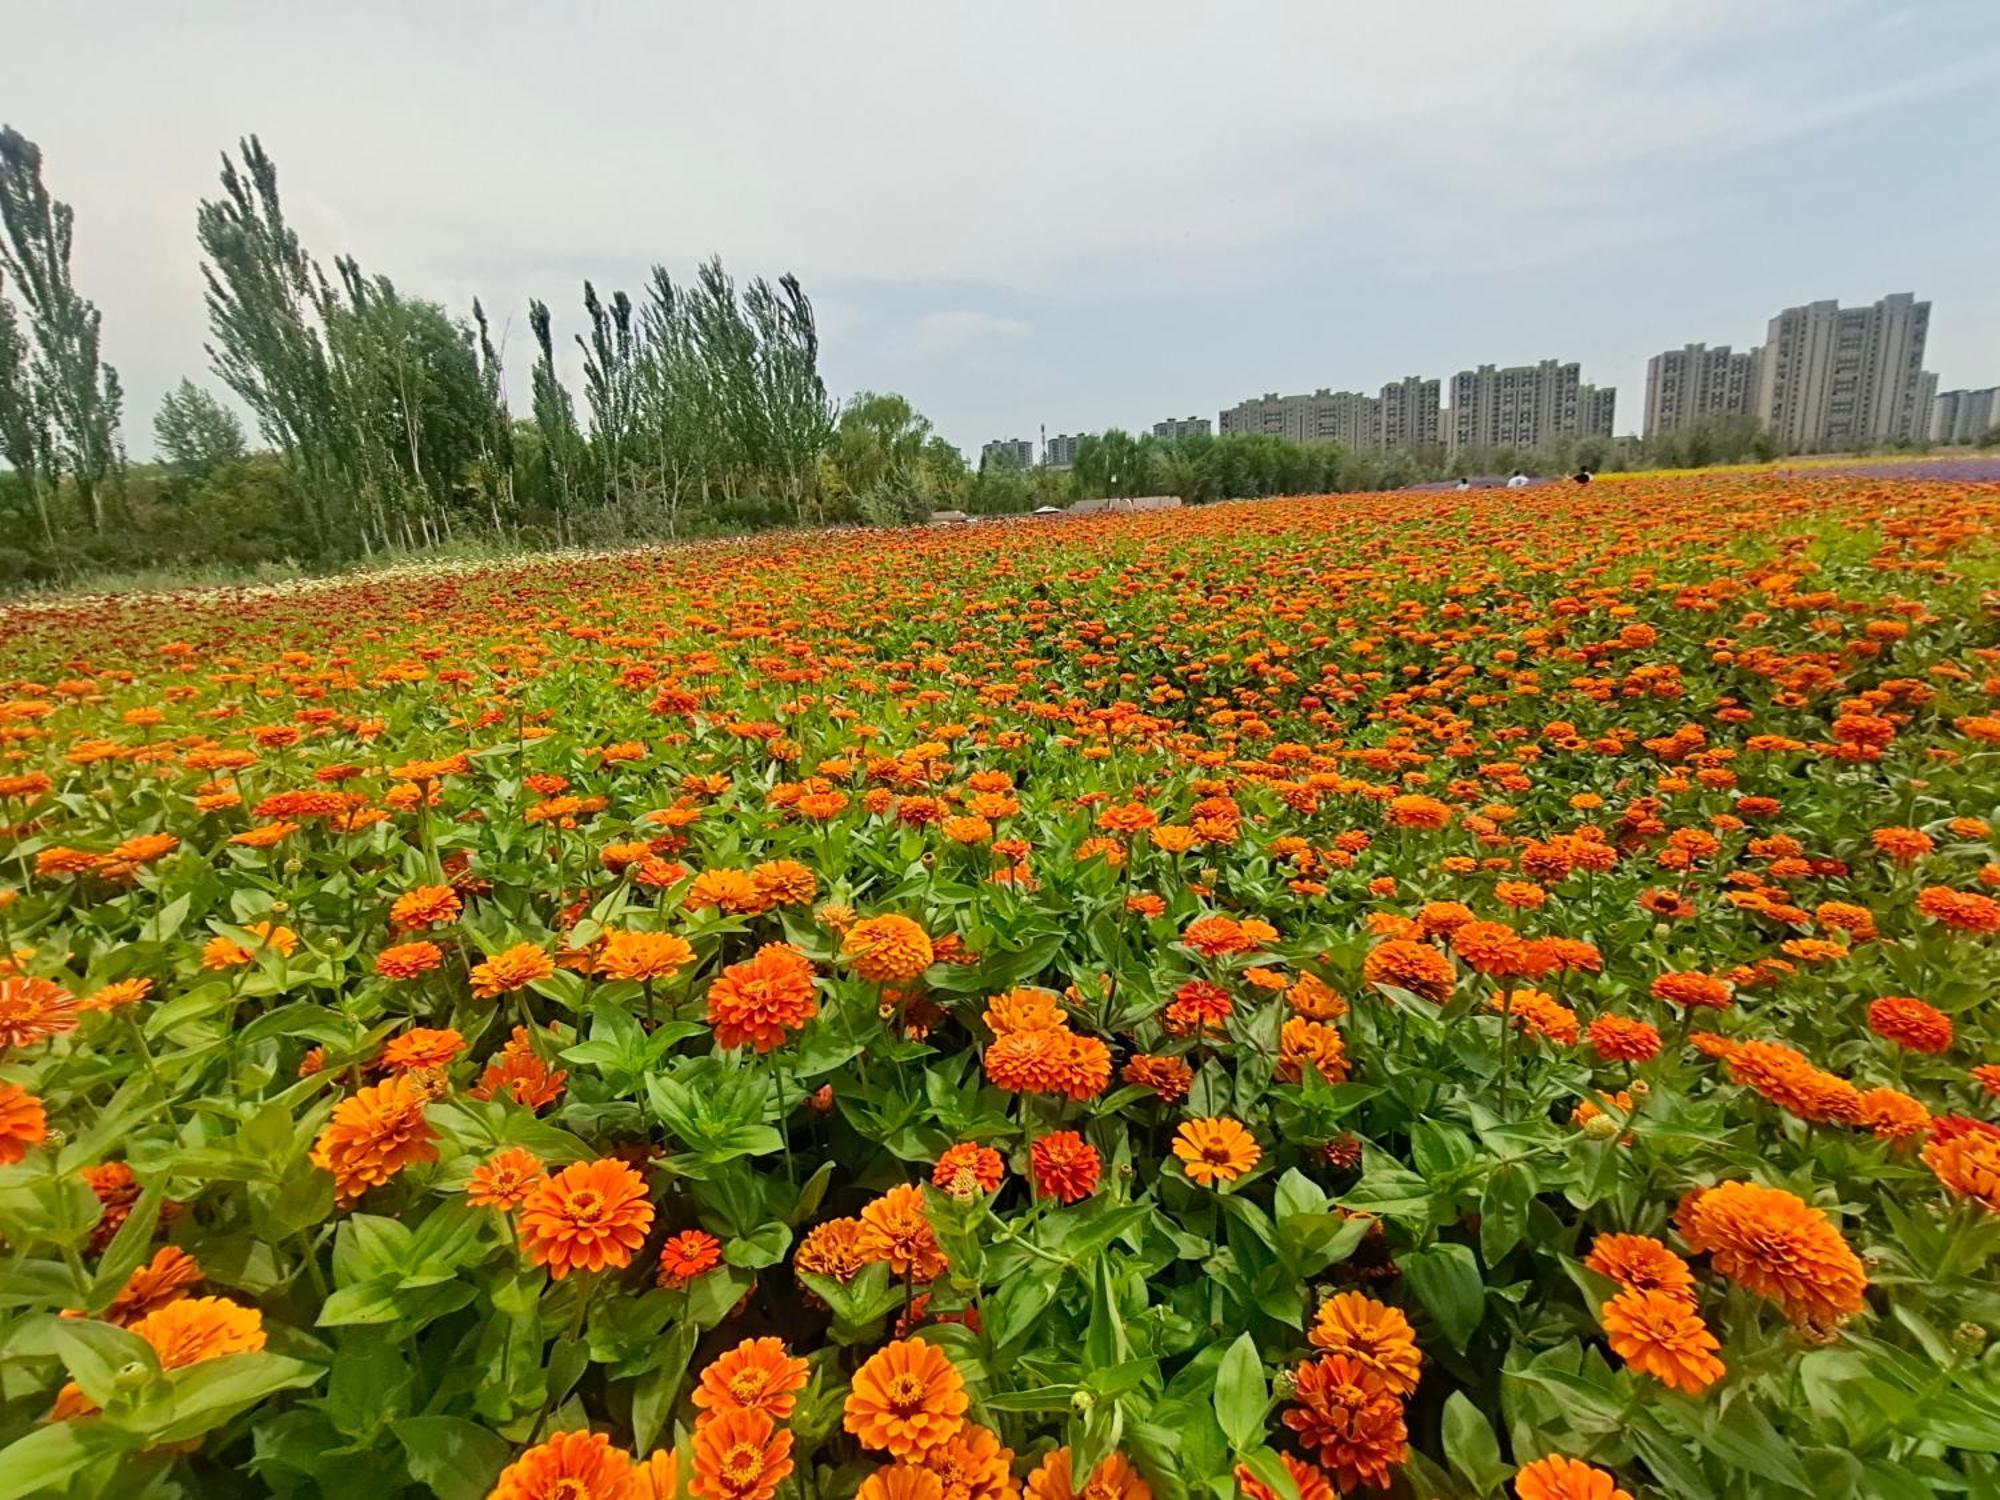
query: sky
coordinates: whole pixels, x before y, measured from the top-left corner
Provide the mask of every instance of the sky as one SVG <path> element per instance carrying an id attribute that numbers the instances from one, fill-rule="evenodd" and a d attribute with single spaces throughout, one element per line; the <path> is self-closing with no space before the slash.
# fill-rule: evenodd
<path id="1" fill-rule="evenodd" d="M 1423 4 L 1051 0 L 681 4 L 424 3 L 0 3 L 0 43 L 11 59 L 0 117 L 42 145 L 50 189 L 76 207 L 75 281 L 103 310 L 105 352 L 125 381 L 127 446 L 145 456 L 158 398 L 185 375 L 210 385 L 194 214 L 234 141 L 256 132 L 277 162 L 288 214 L 323 264 L 343 253 L 464 317 L 480 296 L 501 335 L 517 411 L 526 409 L 529 298 L 551 304 L 560 340 L 582 327 L 581 282 L 639 292 L 654 262 L 680 276 L 714 253 L 739 277 L 796 272 L 817 306 L 829 389 L 901 391 L 971 458 L 988 438 L 1146 426 L 1269 391 L 1376 388 L 1392 378 L 1559 356 L 1619 390 L 1618 431 L 1639 426 L 1647 356 L 1689 341 L 1751 345 L 1782 306 L 1911 290 L 1933 302 L 1928 361 L 1944 389 L 2000 383 L 2000 37 L 1991 0 L 1505 0 L 1428 0 Z"/>

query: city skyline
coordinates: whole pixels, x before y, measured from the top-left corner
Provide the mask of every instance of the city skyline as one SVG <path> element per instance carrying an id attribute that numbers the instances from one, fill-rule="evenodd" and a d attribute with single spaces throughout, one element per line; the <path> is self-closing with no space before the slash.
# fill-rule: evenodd
<path id="1" fill-rule="evenodd" d="M 588 30 L 540 26 L 526 6 L 499 4 L 473 29 L 441 13 L 360 0 L 331 32 L 302 12 L 180 11 L 104 2 L 23 10 L 8 34 L 24 57 L 97 57 L 98 88 L 77 91 L 54 69 L 18 69 L 4 113 L 47 151 L 51 189 L 77 208 L 77 285 L 104 310 L 105 353 L 128 390 L 128 441 L 143 454 L 159 398 L 185 375 L 210 384 L 193 207 L 215 191 L 219 155 L 256 130 L 280 164 L 289 211 L 323 263 L 345 253 L 465 318 L 476 295 L 492 315 L 514 408 L 528 409 L 528 299 L 550 304 L 563 372 L 574 381 L 582 280 L 637 293 L 655 259 L 681 275 L 715 252 L 740 276 L 797 272 L 818 307 L 830 391 L 903 391 L 962 452 L 1042 425 L 1141 431 L 1170 414 L 1211 413 L 1251 392 L 1376 387 L 1406 369 L 1446 374 L 1473 359 L 1509 366 L 1557 351 L 1621 393 L 1619 429 L 1637 430 L 1646 358 L 1695 337 L 1749 344 L 1775 307 L 1916 286 L 1934 303 L 1930 365 L 1945 390 L 2000 381 L 2000 285 L 1990 273 L 2000 214 L 1975 150 L 1938 149 L 2000 128 L 2000 42 L 1986 5 L 1776 1 L 1750 12 L 1712 0 L 1671 7 L 1610 7 L 1573 0 L 1361 10 L 1335 21 L 1317 6 L 1262 6 L 1233 25 L 1194 5 L 1070 7 L 790 10 L 766 53 L 760 108 L 745 112 L 715 65 L 658 88 L 659 57 L 724 58 L 741 42 L 725 13 L 630 13 L 609 53 Z M 1131 46 L 1136 21 L 1146 65 L 1112 78 L 1100 61 Z M 500 79 L 536 81 L 532 119 Z M 933 62 L 914 75 L 900 61 L 916 47 Z M 270 64 L 305 53 L 310 70 Z"/>

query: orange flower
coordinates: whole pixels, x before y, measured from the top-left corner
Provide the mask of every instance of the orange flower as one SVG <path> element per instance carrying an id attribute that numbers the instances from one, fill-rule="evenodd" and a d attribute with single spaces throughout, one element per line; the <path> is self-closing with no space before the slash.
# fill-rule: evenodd
<path id="1" fill-rule="evenodd" d="M 1658 976 L 1651 982 L 1650 991 L 1652 998 L 1687 1008 L 1728 1009 L 1732 1003 L 1732 993 L 1728 982 L 1698 972 L 1670 972 Z"/>
<path id="2" fill-rule="evenodd" d="M 1075 1488 L 1071 1466 L 1071 1450 L 1065 1446 L 1050 1452 L 1026 1481 L 1025 1500 L 1152 1500 L 1153 1491 L 1122 1453 L 1114 1451 L 1099 1463 L 1081 1489 Z"/>
<path id="3" fill-rule="evenodd" d="M 1657 1028 L 1648 1023 L 1614 1015 L 1605 1015 L 1591 1021 L 1586 1033 L 1589 1043 L 1599 1056 L 1609 1061 L 1646 1062 L 1657 1056 L 1661 1047 L 1661 1037 Z"/>
<path id="4" fill-rule="evenodd" d="M 1295 1406 L 1282 1418 L 1305 1446 L 1316 1451 L 1319 1462 L 1342 1492 L 1366 1485 L 1386 1489 L 1391 1468 L 1403 1461 L 1409 1452 L 1402 1405 L 1373 1370 L 1346 1355 L 1331 1355 L 1300 1365 L 1295 1372 Z"/>
<path id="5" fill-rule="evenodd" d="M 1055 1131 L 1034 1141 L 1030 1154 L 1030 1163 L 1037 1193 L 1049 1196 L 1066 1205 L 1081 1201 L 1096 1192 L 1103 1165 L 1097 1152 L 1076 1131 Z"/>
<path id="6" fill-rule="evenodd" d="M 517 1103 L 538 1111 L 562 1095 L 567 1075 L 563 1070 L 550 1070 L 534 1051 L 530 1032 L 517 1025 L 499 1055 L 483 1070 L 479 1084 L 469 1091 L 474 1099 L 488 1100 L 503 1092 Z"/>
<path id="7" fill-rule="evenodd" d="M 654 932 L 617 931 L 607 933 L 596 963 L 597 972 L 612 979 L 645 982 L 669 978 L 695 958 L 692 946 L 675 934 Z"/>
<path id="8" fill-rule="evenodd" d="M 638 1466 L 635 1472 L 636 1487 L 630 1500 L 679 1500 L 680 1470 L 674 1449 L 657 1450 Z"/>
<path id="9" fill-rule="evenodd" d="M 938 1475 L 929 1469 L 918 1465 L 899 1463 L 879 1470 L 867 1477 L 855 1494 L 855 1500 L 944 1500 L 944 1486 Z"/>
<path id="10" fill-rule="evenodd" d="M 543 949 L 534 944 L 522 943 L 513 946 L 472 968 L 470 974 L 475 999 L 493 999 L 554 974 L 554 963 Z"/>
<path id="11" fill-rule="evenodd" d="M 703 1230 L 687 1230 L 668 1238 L 661 1248 L 656 1281 L 663 1289 L 683 1289 L 694 1279 L 721 1264 L 723 1252 L 721 1240 Z"/>
<path id="12" fill-rule="evenodd" d="M 718 1044 L 728 1049 L 750 1044 L 762 1055 L 780 1046 L 791 1032 L 802 1028 L 818 1014 L 812 963 L 799 950 L 783 943 L 764 944 L 752 958 L 727 966 L 709 988 L 706 1011 Z"/>
<path id="13" fill-rule="evenodd" d="M 63 988 L 45 979 L 19 976 L 0 978 L 0 1050 L 28 1046 L 77 1028 L 78 1002 Z"/>
<path id="14" fill-rule="evenodd" d="M 391 906 L 390 921 L 394 928 L 405 930 L 434 927 L 455 921 L 462 912 L 461 898 L 449 885 L 418 886 L 398 897 Z"/>
<path id="15" fill-rule="evenodd" d="M 166 1246 L 159 1249 L 148 1263 L 135 1271 L 105 1311 L 98 1315 L 106 1322 L 128 1325 L 183 1297 L 188 1289 L 200 1283 L 203 1274 L 198 1263 L 183 1251 L 173 1246 Z"/>
<path id="16" fill-rule="evenodd" d="M 760 1411 L 781 1422 L 791 1418 L 798 1392 L 806 1386 L 809 1376 L 806 1360 L 790 1356 L 783 1342 L 775 1337 L 746 1339 L 708 1364 L 690 1399 L 705 1415 L 701 1422 L 730 1411 Z"/>
<path id="17" fill-rule="evenodd" d="M 1932 886 L 1920 891 L 1916 903 L 1917 909 L 1924 915 L 1949 927 L 1977 935 L 1990 935 L 2000 931 L 2000 901 L 1976 892 L 1963 892 L 1942 886 Z"/>
<path id="18" fill-rule="evenodd" d="M 1301 1081 L 1304 1069 L 1309 1066 L 1327 1082 L 1336 1083 L 1346 1079 L 1348 1071 L 1343 1037 L 1335 1027 L 1294 1015 L 1282 1023 L 1280 1034 L 1280 1051 L 1276 1072 L 1281 1079 L 1292 1082 Z"/>
<path id="19" fill-rule="evenodd" d="M 905 1184 L 891 1189 L 865 1206 L 861 1216 L 862 1227 L 857 1248 L 867 1261 L 886 1261 L 894 1274 L 918 1282 L 929 1282 L 948 1269 L 948 1261 L 927 1218 L 922 1188 Z"/>
<path id="20" fill-rule="evenodd" d="M 1456 974 L 1449 959 L 1427 944 L 1404 939 L 1391 939 L 1370 950 L 1363 964 L 1363 977 L 1370 985 L 1385 985 L 1405 990 L 1422 998 L 1441 1003 L 1450 995 L 1456 981 Z"/>
<path id="21" fill-rule="evenodd" d="M 955 1436 L 928 1449 L 919 1461 L 940 1480 L 945 1500 L 1016 1500 L 1019 1493 L 1012 1474 L 1013 1454 L 991 1429 L 968 1422 Z"/>
<path id="22" fill-rule="evenodd" d="M 437 1134 L 424 1117 L 428 1094 L 416 1081 L 399 1073 L 340 1102 L 316 1141 L 309 1159 L 334 1175 L 337 1202 L 350 1204 L 370 1188 L 384 1184 L 409 1165 L 437 1159 Z"/>
<path id="23" fill-rule="evenodd" d="M 1319 1468 L 1288 1453 L 1280 1453 L 1280 1458 L 1296 1489 L 1299 1500 L 1335 1500 L 1335 1492 L 1329 1479 Z M 1278 1493 L 1254 1475 L 1247 1465 L 1238 1465 L 1233 1475 L 1243 1500 L 1282 1500 Z"/>
<path id="24" fill-rule="evenodd" d="M 29 1149 L 47 1139 L 47 1116 L 42 1100 L 13 1084 L 0 1081 L 0 1165 L 11 1165 L 22 1160 Z"/>
<path id="25" fill-rule="evenodd" d="M 969 1404 L 960 1371 L 936 1345 L 907 1339 L 885 1345 L 856 1371 L 845 1405 L 844 1425 L 865 1447 L 885 1450 L 897 1458 L 915 1458 L 956 1436 L 965 1427 L 965 1412 Z"/>
<path id="26" fill-rule="evenodd" d="M 990 1147 L 968 1142 L 954 1145 L 944 1151 L 933 1168 L 932 1181 L 934 1186 L 950 1194 L 960 1182 L 969 1182 L 971 1191 L 990 1193 L 998 1190 L 1005 1178 L 1005 1165 L 998 1151 Z"/>
<path id="27" fill-rule="evenodd" d="M 151 978 L 137 977 L 113 982 L 101 987 L 79 1003 L 78 1010 L 94 1012 L 107 1012 L 119 1010 L 148 998 L 155 987 Z"/>
<path id="28" fill-rule="evenodd" d="M 1686 1394 L 1696 1395 L 1727 1372 L 1715 1352 L 1720 1346 L 1686 1296 L 1670 1292 L 1631 1288 L 1621 1292 L 1601 1307 L 1600 1318 L 1612 1350 L 1632 1368 Z"/>
<path id="29" fill-rule="evenodd" d="M 163 1370 L 173 1370 L 224 1356 L 261 1351 L 266 1342 L 260 1311 L 220 1297 L 174 1299 L 130 1324 L 130 1331 L 152 1347 Z M 97 1408 L 73 1381 L 59 1391 L 51 1417 L 58 1421 L 96 1413 Z"/>
<path id="30" fill-rule="evenodd" d="M 1308 1336 L 1311 1345 L 1327 1353 L 1346 1356 L 1373 1372 L 1389 1393 L 1405 1398 L 1416 1390 L 1423 1362 L 1411 1324 L 1400 1310 L 1353 1291 L 1335 1295 L 1322 1304 Z"/>
<path id="31" fill-rule="evenodd" d="M 1514 1484 L 1517 1500 L 1634 1500 L 1629 1492 L 1618 1486 L 1613 1475 L 1581 1461 L 1563 1456 L 1548 1456 L 1526 1464 L 1516 1474 Z"/>
<path id="32" fill-rule="evenodd" d="M 416 978 L 439 967 L 443 961 L 443 951 L 434 943 L 422 940 L 392 946 L 380 951 L 375 960 L 374 967 L 377 974 L 392 980 L 406 980 Z"/>
<path id="33" fill-rule="evenodd" d="M 403 1073 L 415 1070 L 445 1067 L 457 1057 L 465 1046 L 464 1038 L 456 1030 L 417 1027 L 391 1039 L 385 1047 L 380 1059 L 380 1066 L 390 1072 Z"/>
<path id="34" fill-rule="evenodd" d="M 643 1179 L 623 1161 L 613 1158 L 573 1164 L 531 1189 L 519 1212 L 521 1247 L 533 1264 L 548 1266 L 553 1280 L 563 1280 L 574 1270 L 594 1271 L 625 1268 L 646 1237 L 655 1216 Z"/>
<path id="35" fill-rule="evenodd" d="M 791 1432 L 780 1428 L 767 1413 L 759 1410 L 740 1409 L 720 1413 L 698 1423 L 693 1442 L 694 1474 L 689 1490 L 701 1500 L 769 1500 L 779 1485 L 793 1470 Z"/>
<path id="36" fill-rule="evenodd" d="M 1655 1237 L 1635 1234 L 1607 1233 L 1596 1236 L 1584 1265 L 1629 1290 L 1659 1291 L 1692 1299 L 1695 1280 L 1686 1262 Z"/>
<path id="37" fill-rule="evenodd" d="M 554 1434 L 549 1440 L 529 1449 L 502 1471 L 486 1500 L 640 1500 L 639 1482 L 630 1456 L 602 1434 L 583 1431 L 567 1431 Z"/>
<path id="38" fill-rule="evenodd" d="M 771 906 L 808 904 L 815 898 L 818 888 L 817 879 L 812 870 L 794 861 L 780 859 L 757 864 L 750 872 L 753 883 L 764 903 Z"/>
<path id="39" fill-rule="evenodd" d="M 882 1242 L 875 1238 L 875 1233 L 858 1218 L 836 1218 L 816 1226 L 803 1237 L 794 1255 L 794 1268 L 800 1275 L 823 1275 L 844 1284 L 851 1280 L 866 1265 L 885 1258 L 887 1253 L 876 1253 Z"/>
<path id="40" fill-rule="evenodd" d="M 1177 1104 L 1187 1098 L 1193 1083 L 1193 1069 L 1179 1057 L 1134 1054 L 1121 1072 L 1121 1079 L 1130 1085 L 1151 1089 L 1164 1103 Z"/>
<path id="41" fill-rule="evenodd" d="M 1937 1121 L 1920 1156 L 1940 1182 L 1953 1192 L 1980 1203 L 1988 1210 L 2000 1214 L 2000 1127 L 1955 1114 Z"/>
<path id="42" fill-rule="evenodd" d="M 547 1168 L 540 1158 L 523 1148 L 513 1147 L 501 1150 L 473 1171 L 467 1181 L 467 1201 L 474 1206 L 491 1207 L 510 1212 L 522 1204 L 532 1190 L 547 1179 Z"/>
<path id="43" fill-rule="evenodd" d="M 845 932 L 840 955 L 864 979 L 878 983 L 894 983 L 916 979 L 931 966 L 934 955 L 931 940 L 917 923 L 900 915 L 888 914 L 858 921 Z"/>
<path id="44" fill-rule="evenodd" d="M 1868 1026 L 1879 1036 L 1908 1050 L 1929 1055 L 1940 1054 L 1950 1049 L 1954 1040 L 1954 1026 L 1949 1016 L 1921 1000 L 1908 997 L 1884 997 L 1870 1003 L 1867 1013 Z"/>
<path id="45" fill-rule="evenodd" d="M 1676 1215 L 1676 1227 L 1694 1252 L 1709 1254 L 1718 1273 L 1778 1303 L 1794 1322 L 1818 1326 L 1836 1324 L 1863 1308 L 1867 1278 L 1859 1259 L 1826 1215 L 1789 1192 L 1738 1180 L 1687 1195 Z"/>
<path id="46" fill-rule="evenodd" d="M 1172 1144 L 1173 1155 L 1180 1161 L 1187 1176 L 1198 1185 L 1211 1186 L 1217 1182 L 1232 1183 L 1254 1167 L 1261 1158 L 1261 1148 L 1245 1126 L 1233 1118 L 1194 1118 L 1180 1124 Z"/>
<path id="47" fill-rule="evenodd" d="M 1018 987 L 991 998 L 983 1018 L 997 1038 L 1017 1032 L 1063 1029 L 1069 1016 L 1059 1005 L 1057 995 L 1049 990 L 1031 987 Z"/>
<path id="48" fill-rule="evenodd" d="M 736 869 L 718 868 L 703 871 L 696 876 L 682 902 L 690 910 L 713 908 L 728 914 L 757 915 L 770 904 L 768 897 L 749 873 Z"/>

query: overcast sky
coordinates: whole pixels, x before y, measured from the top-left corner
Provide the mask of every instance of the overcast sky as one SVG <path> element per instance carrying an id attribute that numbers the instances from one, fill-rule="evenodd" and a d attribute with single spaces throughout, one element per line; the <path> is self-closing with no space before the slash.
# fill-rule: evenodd
<path id="1" fill-rule="evenodd" d="M 463 315 L 478 294 L 502 329 L 519 409 L 529 357 L 527 298 L 548 300 L 563 338 L 581 325 L 580 281 L 637 290 L 655 260 L 679 274 L 713 251 L 739 276 L 795 270 L 817 303 L 830 387 L 903 391 L 973 458 L 987 437 L 1148 425 L 1267 391 L 1376 387 L 1392 377 L 1559 356 L 1619 388 L 1618 430 L 1637 429 L 1648 355 L 1691 340 L 1753 344 L 1780 306 L 1911 290 L 1934 302 L 1928 363 L 1944 388 L 2000 383 L 2000 27 L 1993 0 L 1428 0 L 1424 3 L 908 3 L 701 4 L 189 3 L 0 0 L 0 44 L 9 59 L 0 117 L 43 145 L 51 189 L 77 208 L 76 280 L 104 311 L 105 351 L 127 383 L 127 443 L 146 454 L 158 396 L 184 374 L 208 381 L 194 208 L 215 186 L 219 152 L 254 131 L 274 155 L 293 222 L 324 263 L 341 251 Z"/>

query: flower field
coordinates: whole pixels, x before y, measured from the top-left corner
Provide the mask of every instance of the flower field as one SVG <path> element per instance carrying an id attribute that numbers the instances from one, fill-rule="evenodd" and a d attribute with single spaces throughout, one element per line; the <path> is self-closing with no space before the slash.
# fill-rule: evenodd
<path id="1" fill-rule="evenodd" d="M 354 579 L 290 590 L 40 603 L 0 616 L 0 1401 L 0 1496 L 275 1495 L 527 1500 L 1174 1500 L 1180 1496 L 1925 1497 L 2000 1493 L 2000 1029 L 1989 997 L 2000 978 L 2000 486 L 1912 479 L 1744 475 L 1507 492 L 1329 497 L 1088 520 L 811 536 Z"/>

